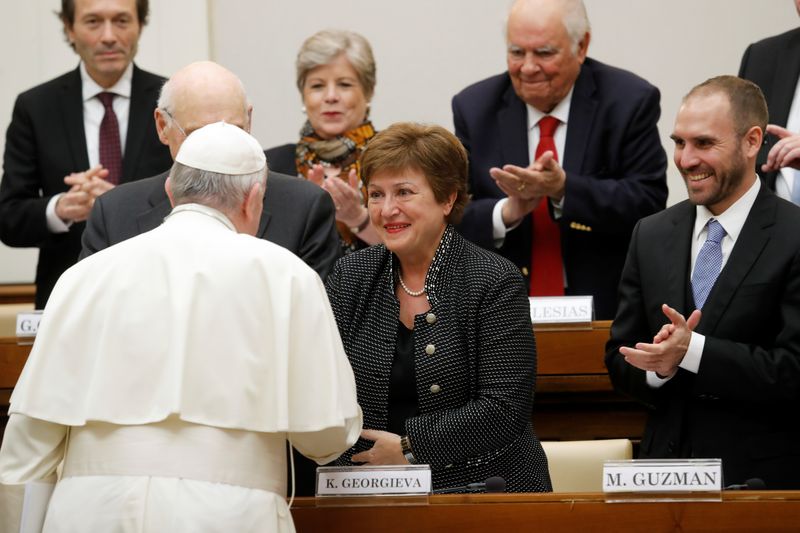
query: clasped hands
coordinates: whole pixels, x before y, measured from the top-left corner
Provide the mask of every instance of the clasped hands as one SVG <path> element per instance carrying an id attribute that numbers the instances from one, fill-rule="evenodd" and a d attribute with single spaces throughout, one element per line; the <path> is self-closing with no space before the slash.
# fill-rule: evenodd
<path id="1" fill-rule="evenodd" d="M 545 195 L 559 202 L 564 195 L 566 174 L 556 159 L 552 151 L 546 151 L 533 163 L 527 167 L 521 167 L 513 165 L 505 165 L 501 168 L 495 167 L 491 168 L 489 172 L 500 190 L 508 196 L 508 200 L 503 207 L 503 220 L 506 226 L 511 226 L 533 211 Z"/>
<path id="2" fill-rule="evenodd" d="M 359 186 L 359 180 L 355 169 L 351 169 L 346 181 L 338 178 L 338 167 L 328 167 L 331 179 L 326 179 L 326 168 L 321 165 L 314 165 L 308 173 L 307 179 L 316 184 L 329 193 L 336 209 L 336 220 L 341 222 L 350 227 L 358 226 L 365 218 L 365 208 L 363 204 L 361 190 Z M 332 174 L 329 169 L 334 170 Z"/>
<path id="3" fill-rule="evenodd" d="M 701 319 L 701 310 L 694 310 L 687 320 L 674 309 L 663 303 L 662 311 L 670 322 L 664 325 L 654 337 L 652 343 L 639 342 L 633 347 L 620 347 L 619 351 L 624 357 L 626 362 L 642 370 L 655 372 L 662 379 L 671 377 L 677 372 L 678 366 L 687 352 L 692 333 Z"/>
<path id="4" fill-rule="evenodd" d="M 361 437 L 374 442 L 373 446 L 368 450 L 355 454 L 351 458 L 352 462 L 367 465 L 404 465 L 409 463 L 404 456 L 400 442 L 401 436 L 387 431 L 364 429 L 361 433 Z"/>
<path id="5" fill-rule="evenodd" d="M 64 182 L 71 188 L 57 200 L 55 207 L 56 215 L 65 222 L 78 222 L 85 221 L 88 217 L 96 198 L 115 186 L 104 179 L 108 176 L 108 170 L 99 165 L 82 172 L 72 173 L 64 178 Z"/>

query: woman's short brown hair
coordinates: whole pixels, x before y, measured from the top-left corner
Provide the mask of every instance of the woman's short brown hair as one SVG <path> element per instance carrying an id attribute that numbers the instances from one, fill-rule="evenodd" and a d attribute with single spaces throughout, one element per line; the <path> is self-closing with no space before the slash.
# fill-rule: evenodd
<path id="1" fill-rule="evenodd" d="M 458 138 L 441 126 L 403 122 L 394 124 L 377 134 L 368 144 L 361 157 L 361 177 L 366 187 L 376 173 L 387 171 L 402 171 L 408 169 L 418 170 L 425 176 L 434 193 L 435 200 L 440 203 L 447 202 L 451 194 L 456 193 L 456 198 L 451 211 L 446 220 L 450 223 L 454 224 L 459 222 L 468 201 L 467 187 L 468 167 L 468 154 Z"/>

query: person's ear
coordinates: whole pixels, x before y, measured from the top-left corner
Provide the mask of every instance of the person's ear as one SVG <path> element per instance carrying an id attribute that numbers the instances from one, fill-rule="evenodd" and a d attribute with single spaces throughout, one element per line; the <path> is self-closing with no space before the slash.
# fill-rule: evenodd
<path id="1" fill-rule="evenodd" d="M 154 118 L 156 126 L 158 136 L 161 143 L 165 145 L 169 145 L 169 143 L 165 131 L 167 127 L 167 121 L 162 110 L 157 107 L 154 111 Z"/>
<path id="2" fill-rule="evenodd" d="M 244 129 L 247 133 L 251 133 L 252 116 L 253 108 L 252 104 L 248 106 L 247 113 L 247 122 Z"/>
<path id="3" fill-rule="evenodd" d="M 743 139 L 745 154 L 748 159 L 756 157 L 762 145 L 764 133 L 759 126 L 753 126 L 747 131 L 743 137 Z"/>
<path id="4" fill-rule="evenodd" d="M 165 191 L 169 199 L 171 206 L 174 207 L 175 205 L 173 194 L 171 188 L 171 178 L 168 176 L 166 180 L 164 185 L 165 189 Z"/>
<path id="5" fill-rule="evenodd" d="M 576 55 L 579 60 L 581 64 L 583 64 L 588 53 L 588 49 L 591 38 L 591 34 L 587 31 L 582 38 L 578 43 Z"/>
<path id="6" fill-rule="evenodd" d="M 243 215 L 246 221 L 251 222 L 255 221 L 255 226 L 257 229 L 263 209 L 263 200 L 264 196 L 261 183 L 254 183 L 251 187 L 246 196 L 243 205 Z"/>
<path id="7" fill-rule="evenodd" d="M 444 204 L 444 216 L 447 217 L 451 213 L 452 209 L 457 197 L 457 192 L 452 192 L 449 197 Z"/>

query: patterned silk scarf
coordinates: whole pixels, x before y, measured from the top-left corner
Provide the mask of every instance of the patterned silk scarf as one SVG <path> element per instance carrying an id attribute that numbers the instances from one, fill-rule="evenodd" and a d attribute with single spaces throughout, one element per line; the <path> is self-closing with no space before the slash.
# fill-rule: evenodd
<path id="1" fill-rule="evenodd" d="M 340 168 L 339 178 L 347 181 L 350 170 L 355 168 L 360 179 L 360 157 L 368 142 L 376 133 L 370 121 L 365 122 L 359 126 L 332 139 L 324 140 L 317 135 L 310 123 L 307 120 L 300 132 L 301 138 L 296 147 L 295 159 L 298 175 L 307 178 L 309 172 L 314 165 L 332 166 Z M 342 245 L 346 253 L 362 247 L 363 243 L 354 235 L 346 225 L 337 221 L 337 227 L 342 241 Z M 362 196 L 366 198 L 366 191 L 362 189 Z"/>

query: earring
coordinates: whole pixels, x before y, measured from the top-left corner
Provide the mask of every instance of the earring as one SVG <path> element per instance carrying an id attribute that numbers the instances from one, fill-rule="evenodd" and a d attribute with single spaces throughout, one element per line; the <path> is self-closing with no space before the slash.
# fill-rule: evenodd
<path id="1" fill-rule="evenodd" d="M 301 109 L 302 114 L 306 115 L 307 113 L 306 107 L 304 106 L 302 106 Z"/>

